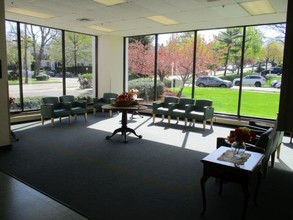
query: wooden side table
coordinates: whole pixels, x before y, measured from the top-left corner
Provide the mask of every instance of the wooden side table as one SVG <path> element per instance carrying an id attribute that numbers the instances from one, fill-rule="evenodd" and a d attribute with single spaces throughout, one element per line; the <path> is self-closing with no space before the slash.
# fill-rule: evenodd
<path id="1" fill-rule="evenodd" d="M 201 186 L 203 202 L 203 206 L 202 215 L 206 212 L 206 205 L 205 184 L 209 177 L 214 177 L 219 178 L 221 182 L 224 181 L 229 181 L 237 183 L 241 185 L 243 189 L 244 197 L 244 205 L 242 213 L 242 219 L 245 219 L 246 211 L 250 193 L 253 185 L 252 184 L 254 178 L 257 178 L 257 183 L 254 198 L 255 203 L 262 175 L 261 172 L 261 163 L 264 156 L 263 154 L 249 151 L 245 151 L 250 154 L 251 154 L 247 161 L 242 165 L 239 166 L 234 164 L 231 162 L 221 161 L 217 159 L 225 152 L 231 148 L 222 146 L 201 160 L 203 164 L 203 175 L 200 181 L 201 182 Z"/>

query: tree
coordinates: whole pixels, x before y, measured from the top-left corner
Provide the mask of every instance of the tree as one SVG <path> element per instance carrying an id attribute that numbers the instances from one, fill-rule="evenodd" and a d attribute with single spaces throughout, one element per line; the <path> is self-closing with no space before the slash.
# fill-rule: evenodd
<path id="1" fill-rule="evenodd" d="M 244 50 L 245 50 L 244 62 L 245 64 L 249 64 L 253 66 L 260 57 L 262 48 L 262 42 L 263 36 L 262 32 L 255 27 L 251 26 L 253 27 L 247 27 L 246 30 L 245 42 L 245 46 Z"/>
<path id="2" fill-rule="evenodd" d="M 218 49 L 225 49 L 224 58 L 223 56 L 225 70 L 224 71 L 224 76 L 226 76 L 228 62 L 231 60 L 233 61 L 233 64 L 236 64 L 239 59 L 239 53 L 241 49 L 242 31 L 242 29 L 240 28 L 229 28 L 224 31 L 221 31 L 218 36 L 217 39 L 218 40 L 220 44 L 219 46 L 220 48 Z"/>
<path id="3" fill-rule="evenodd" d="M 57 30 L 49 28 L 38 26 L 29 25 L 25 25 L 24 32 L 24 36 L 28 36 L 27 35 L 31 38 L 32 42 L 33 52 L 32 54 L 34 59 L 34 74 L 35 76 L 39 75 L 41 66 L 41 61 L 43 60 L 45 51 L 45 47 L 49 47 L 47 46 L 53 41 L 57 34 Z M 26 41 L 27 37 L 25 37 L 25 42 Z"/>
<path id="4" fill-rule="evenodd" d="M 173 64 L 174 62 L 174 75 L 176 75 L 181 79 L 182 83 L 182 85 L 178 94 L 178 96 L 181 96 L 183 90 L 186 83 L 192 76 L 193 71 L 194 45 L 194 41 L 193 34 L 186 32 L 186 33 L 174 35 L 170 42 L 167 45 L 168 50 L 169 50 L 171 55 L 170 58 L 172 62 Z"/>
<path id="5" fill-rule="evenodd" d="M 128 59 L 129 63 L 128 64 L 129 69 L 129 73 L 136 75 L 137 77 L 153 75 L 154 71 L 154 51 L 151 45 L 150 44 L 146 45 L 137 40 L 136 40 L 129 44 L 128 49 Z"/>
<path id="6" fill-rule="evenodd" d="M 281 64 L 283 59 L 283 43 L 277 42 L 272 42 L 268 44 L 263 48 L 263 58 L 265 59 L 266 63 L 270 63 L 269 62 L 274 66 L 277 64 Z"/>

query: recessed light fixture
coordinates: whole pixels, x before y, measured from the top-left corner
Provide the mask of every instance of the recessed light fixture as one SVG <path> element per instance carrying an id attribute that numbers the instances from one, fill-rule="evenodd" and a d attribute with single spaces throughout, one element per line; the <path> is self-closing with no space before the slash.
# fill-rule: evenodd
<path id="1" fill-rule="evenodd" d="M 245 9 L 250 15 L 256 15 L 269 14 L 276 13 L 275 9 L 272 6 L 268 0 L 257 0 L 259 1 L 254 1 L 239 3 L 241 7 Z"/>
<path id="2" fill-rule="evenodd" d="M 8 12 L 20 14 L 28 16 L 40 18 L 45 19 L 49 19 L 54 17 L 55 16 L 44 13 L 33 11 L 23 9 L 14 7 L 12 7 L 6 10 Z"/>
<path id="3" fill-rule="evenodd" d="M 128 2 L 125 0 L 94 0 L 95 2 L 103 4 L 107 6 L 110 6 L 120 4 Z"/>
<path id="4" fill-rule="evenodd" d="M 146 17 L 146 18 L 153 21 L 166 25 L 174 25 L 180 23 L 176 21 L 167 17 L 160 15 L 156 15 L 158 16 L 154 16 Z"/>
<path id="5" fill-rule="evenodd" d="M 114 30 L 109 28 L 103 27 L 105 26 L 95 25 L 92 25 L 90 26 L 87 27 L 93 29 L 100 31 L 105 32 L 113 32 Z"/>

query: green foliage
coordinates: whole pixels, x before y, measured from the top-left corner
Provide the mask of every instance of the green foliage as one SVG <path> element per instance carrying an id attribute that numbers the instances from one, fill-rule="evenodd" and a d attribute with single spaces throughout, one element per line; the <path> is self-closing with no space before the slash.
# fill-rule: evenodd
<path id="1" fill-rule="evenodd" d="M 139 90 L 138 97 L 147 99 L 148 98 L 153 98 L 154 94 L 154 82 L 152 79 L 148 78 L 139 78 L 141 79 L 130 80 L 128 85 L 129 89 L 135 89 Z M 161 96 L 163 93 L 163 89 L 165 86 L 165 84 L 163 82 L 157 81 L 157 97 Z"/>
<path id="2" fill-rule="evenodd" d="M 170 88 L 171 88 L 171 80 L 170 80 L 166 78 L 164 78 L 163 82 L 165 86 L 165 87 Z"/>
<path id="3" fill-rule="evenodd" d="M 39 75 L 35 77 L 37 81 L 45 81 L 49 80 L 50 77 L 47 75 L 43 73 L 40 73 Z"/>
<path id="4" fill-rule="evenodd" d="M 88 79 L 88 80 L 92 80 L 93 74 L 91 73 L 86 73 L 81 75 L 83 76 L 81 77 Z"/>

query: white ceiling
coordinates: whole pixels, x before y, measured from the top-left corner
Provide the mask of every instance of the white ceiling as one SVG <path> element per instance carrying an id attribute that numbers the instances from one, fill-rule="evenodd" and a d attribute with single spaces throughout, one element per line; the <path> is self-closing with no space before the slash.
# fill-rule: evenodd
<path id="1" fill-rule="evenodd" d="M 6 19 L 61 29 L 75 31 L 99 36 L 105 35 L 129 36 L 160 33 L 175 32 L 180 31 L 219 28 L 222 27 L 231 27 L 241 25 L 250 25 L 272 23 L 286 22 L 287 10 L 287 0 L 269 0 L 277 13 L 257 16 L 252 16 L 239 6 L 239 2 L 247 2 L 247 0 L 128 0 L 127 3 L 113 6 L 107 6 L 97 3 L 92 0 L 5 0 L 5 15 Z M 32 11 L 41 12 L 55 16 L 49 19 L 40 19 L 33 17 L 7 12 L 10 7 L 15 7 Z M 180 23 L 176 25 L 167 26 L 145 19 L 146 16 L 163 15 L 173 19 Z M 96 24 L 116 30 L 114 32 L 106 33 L 88 28 L 88 26 Z M 79 19 L 89 19 L 86 21 L 79 21 Z"/>

